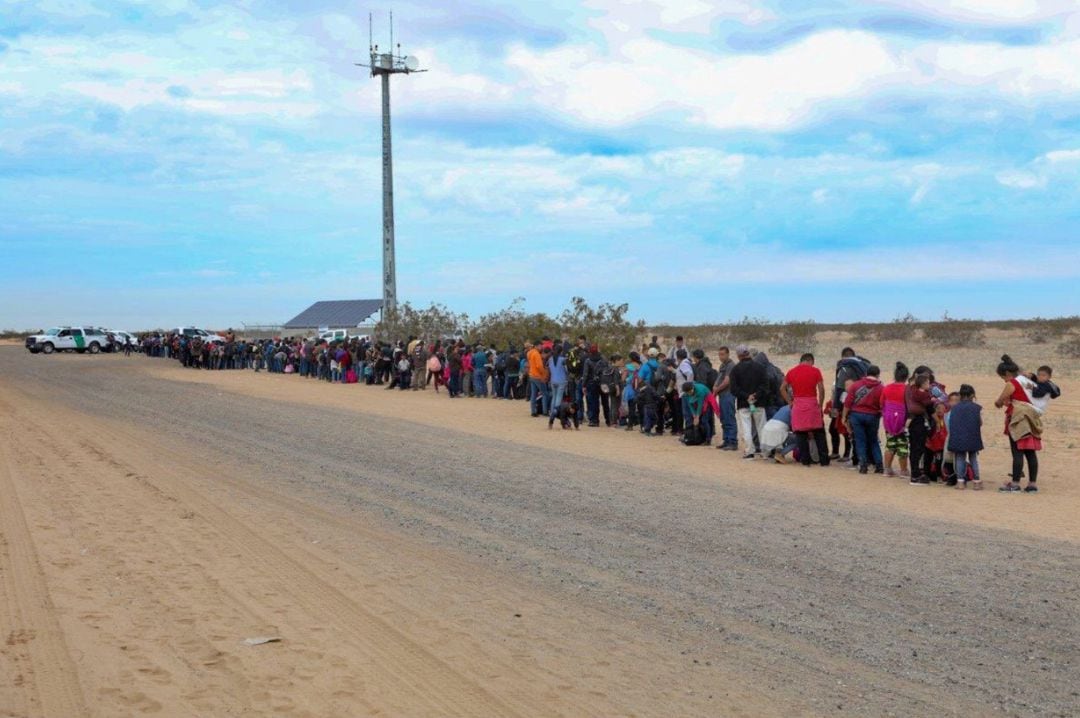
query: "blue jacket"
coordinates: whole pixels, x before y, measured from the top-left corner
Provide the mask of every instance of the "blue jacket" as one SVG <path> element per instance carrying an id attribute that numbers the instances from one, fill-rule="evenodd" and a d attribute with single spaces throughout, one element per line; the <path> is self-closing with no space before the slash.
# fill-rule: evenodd
<path id="1" fill-rule="evenodd" d="M 949 435 L 947 448 L 951 451 L 958 452 L 969 452 L 982 451 L 984 447 L 981 432 L 982 421 L 981 414 L 982 407 L 973 401 L 962 401 L 949 411 L 948 416 Z"/>

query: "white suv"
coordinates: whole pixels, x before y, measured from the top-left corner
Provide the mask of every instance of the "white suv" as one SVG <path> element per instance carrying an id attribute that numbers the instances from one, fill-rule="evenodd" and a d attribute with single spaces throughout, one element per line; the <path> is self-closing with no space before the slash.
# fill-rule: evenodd
<path id="1" fill-rule="evenodd" d="M 200 337 L 203 342 L 218 343 L 225 343 L 225 337 L 211 333 L 205 330 L 193 327 L 182 327 L 175 328 L 170 332 L 175 335 L 182 335 L 189 338 Z"/>

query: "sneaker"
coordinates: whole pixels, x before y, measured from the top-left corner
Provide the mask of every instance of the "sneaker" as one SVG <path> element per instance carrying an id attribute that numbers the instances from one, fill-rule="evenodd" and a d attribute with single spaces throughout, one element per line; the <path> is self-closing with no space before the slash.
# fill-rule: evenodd
<path id="1" fill-rule="evenodd" d="M 1018 484 L 1013 483 L 1009 482 L 1011 483 L 1006 484 L 999 488 L 999 492 L 1004 493 L 1018 493 L 1023 491 Z"/>
<path id="2" fill-rule="evenodd" d="M 874 469 L 873 473 L 877 475 L 882 475 L 886 472 L 884 472 L 884 468 L 880 466 L 878 466 Z"/>
<path id="3" fill-rule="evenodd" d="M 742 458 L 745 460 L 751 460 L 755 459 L 755 454 L 751 453 L 746 453 Z"/>
<path id="4" fill-rule="evenodd" d="M 868 468 L 866 465 L 862 465 L 858 467 L 858 473 L 862 475 L 864 475 L 868 474 Z"/>
<path id="5" fill-rule="evenodd" d="M 1029 483 L 1028 485 L 1024 487 L 1023 491 L 1026 493 L 1037 493 L 1038 489 L 1037 485 Z"/>
<path id="6" fill-rule="evenodd" d="M 917 477 L 912 477 L 909 481 L 909 485 L 916 486 L 924 486 L 929 485 L 929 481 L 923 477 L 919 477 L 915 476 Z"/>

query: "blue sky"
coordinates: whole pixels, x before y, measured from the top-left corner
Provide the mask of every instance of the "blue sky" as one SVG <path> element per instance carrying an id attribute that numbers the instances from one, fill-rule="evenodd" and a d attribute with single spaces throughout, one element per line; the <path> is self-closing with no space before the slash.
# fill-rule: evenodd
<path id="1" fill-rule="evenodd" d="M 385 10 L 394 9 L 398 41 L 431 72 L 394 80 L 399 297 L 419 305 L 435 300 L 476 316 L 524 295 L 530 310 L 559 311 L 575 293 L 593 302 L 628 301 L 636 318 L 675 322 L 723 321 L 747 315 L 827 321 L 888 319 L 901 314 L 1006 317 L 1080 313 L 1080 5 L 1076 0 L 600 0 L 529 2 L 418 0 L 369 6 L 353 2 L 265 0 L 6 0 L 0 22 L 0 327 L 89 322 L 134 329 L 188 323 L 215 327 L 283 321 L 318 299 L 380 295 L 380 137 L 378 85 L 354 65 L 368 54 L 367 9 L 378 10 L 375 27 L 385 46 Z"/>

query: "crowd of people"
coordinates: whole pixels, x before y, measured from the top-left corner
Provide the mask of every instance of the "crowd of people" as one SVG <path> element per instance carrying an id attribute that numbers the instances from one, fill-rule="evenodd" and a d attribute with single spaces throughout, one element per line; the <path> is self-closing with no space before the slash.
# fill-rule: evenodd
<path id="1" fill-rule="evenodd" d="M 142 350 L 149 357 L 173 357 L 187 367 L 212 370 L 241 369 L 289 374 L 322 381 L 383 386 L 388 390 L 443 390 L 450 399 L 469 397 L 524 401 L 533 417 L 546 417 L 548 429 L 580 430 L 581 426 L 617 428 L 651 437 L 671 435 L 687 446 L 713 446 L 722 451 L 741 452 L 743 459 L 826 466 L 836 462 L 867 474 L 904 477 L 914 487 L 940 482 L 959 489 L 983 487 L 978 455 L 984 449 L 982 408 L 970 384 L 950 393 L 930 367 L 894 364 L 891 383 L 882 379 L 880 367 L 846 347 L 826 379 L 812 353 L 803 354 L 798 364 L 786 371 L 772 363 L 766 353 L 743 345 L 718 349 L 715 365 L 702 349 L 688 347 L 680 335 L 670 347 L 662 348 L 655 336 L 636 352 L 604 354 L 583 335 L 572 342 L 545 337 L 501 348 L 455 339 L 429 341 L 413 337 L 392 344 L 359 337 L 336 341 L 292 338 L 245 340 L 229 331 L 224 342 L 206 342 L 198 337 L 154 334 L 142 338 Z M 1049 365 L 1027 374 L 1006 354 L 996 369 L 1005 386 L 993 404 L 1002 410 L 1013 462 L 1009 479 L 999 491 L 1036 493 L 1044 416 L 1051 400 L 1061 395 Z"/>

